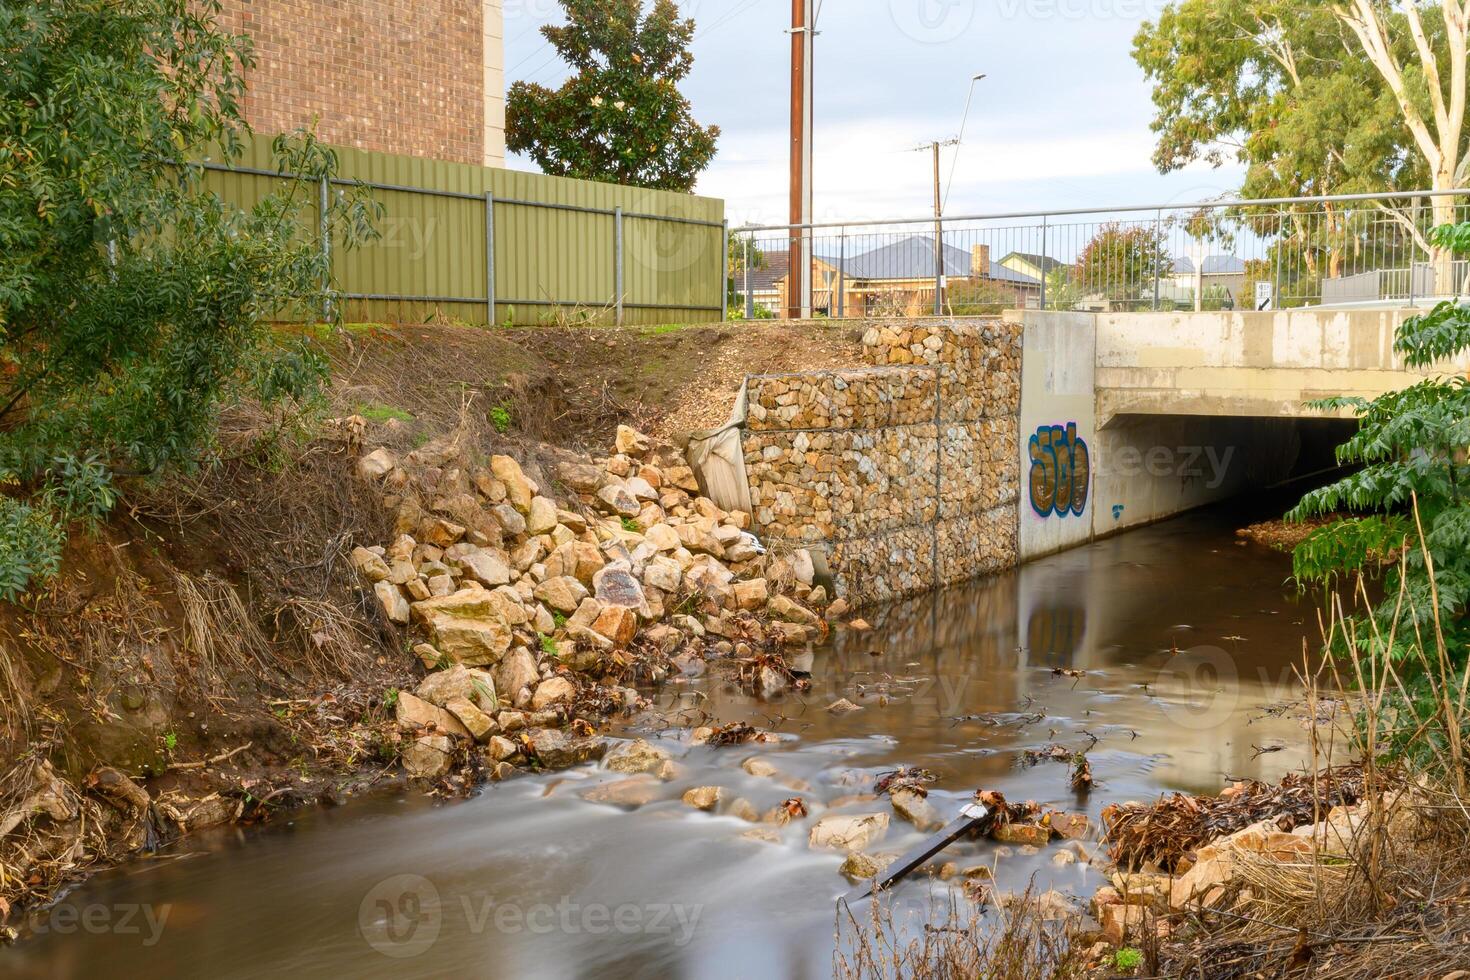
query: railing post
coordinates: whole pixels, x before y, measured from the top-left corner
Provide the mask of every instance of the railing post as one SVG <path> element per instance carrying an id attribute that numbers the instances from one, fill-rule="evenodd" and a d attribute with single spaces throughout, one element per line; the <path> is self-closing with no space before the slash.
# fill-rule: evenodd
<path id="1" fill-rule="evenodd" d="M 743 240 L 743 280 L 745 319 L 754 320 L 754 302 L 750 287 L 751 245 L 751 237 L 747 236 Z"/>
<path id="2" fill-rule="evenodd" d="M 1408 268 L 1407 307 L 1413 308 L 1415 300 L 1415 265 L 1414 254 L 1417 246 L 1412 236 L 1410 236 L 1410 244 Z M 1411 206 L 1417 212 L 1420 207 L 1416 198 Z M 1417 225 L 1417 213 L 1412 220 L 1413 224 Z M 1383 291 L 1380 285 L 1377 291 L 1381 296 Z M 1380 273 L 1380 284 L 1382 278 Z"/>
<path id="3" fill-rule="evenodd" d="M 724 219 L 722 223 L 722 241 L 720 261 L 721 275 L 721 321 L 725 323 L 729 318 L 728 304 L 733 278 L 729 272 L 729 219 Z"/>
<path id="4" fill-rule="evenodd" d="M 942 219 L 936 216 L 935 225 L 935 244 L 934 257 L 935 261 L 934 276 L 934 313 L 935 317 L 943 315 L 942 287 L 943 275 L 943 266 Z"/>
<path id="5" fill-rule="evenodd" d="M 840 230 L 839 243 L 839 259 L 837 273 L 836 319 L 841 319 L 845 317 L 845 255 L 846 235 L 845 228 Z"/>
<path id="6" fill-rule="evenodd" d="M 624 244 L 623 211 L 620 205 L 615 207 L 614 214 L 614 253 L 615 275 L 615 322 L 616 326 L 622 326 L 624 321 Z"/>
<path id="7" fill-rule="evenodd" d="M 1285 245 L 1285 212 L 1278 206 L 1278 225 L 1276 235 L 1275 256 L 1272 264 L 1273 270 L 1271 307 L 1273 311 L 1281 309 L 1281 268 L 1282 252 Z"/>
<path id="8" fill-rule="evenodd" d="M 1047 217 L 1043 214 L 1041 230 L 1041 247 L 1040 251 L 1041 261 L 1039 265 L 1041 276 L 1039 304 L 1041 310 L 1046 310 L 1047 272 L 1047 234 L 1048 230 Z"/>
<path id="9" fill-rule="evenodd" d="M 486 254 L 485 267 L 487 319 L 487 325 L 492 327 L 496 325 L 496 295 L 494 235 L 495 231 L 494 216 L 494 196 L 492 191 L 487 190 L 484 196 L 485 218 L 485 238 Z"/>
<path id="10" fill-rule="evenodd" d="M 321 252 L 323 260 L 322 287 L 324 298 L 324 312 L 327 319 L 331 320 L 333 316 L 332 304 L 329 293 L 331 278 L 331 240 L 329 210 L 330 200 L 329 178 L 323 174 L 319 181 L 319 207 Z"/>
<path id="11" fill-rule="evenodd" d="M 1156 257 L 1154 271 L 1152 311 L 1157 312 L 1159 308 L 1160 294 L 1161 269 L 1164 259 L 1164 252 L 1162 238 L 1162 211 L 1156 211 L 1155 226 Z"/>

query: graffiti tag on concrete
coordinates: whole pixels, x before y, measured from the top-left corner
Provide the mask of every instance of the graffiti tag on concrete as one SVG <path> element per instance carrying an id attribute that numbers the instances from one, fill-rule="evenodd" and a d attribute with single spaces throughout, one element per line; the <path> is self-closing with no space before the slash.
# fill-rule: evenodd
<path id="1" fill-rule="evenodd" d="M 1077 423 L 1071 422 L 1066 425 L 1043 425 L 1029 438 L 1028 449 L 1031 464 L 1029 474 L 1029 498 L 1034 511 L 1041 517 L 1082 515 L 1086 506 L 1090 484 L 1090 454 L 1086 442 L 1077 436 Z"/>

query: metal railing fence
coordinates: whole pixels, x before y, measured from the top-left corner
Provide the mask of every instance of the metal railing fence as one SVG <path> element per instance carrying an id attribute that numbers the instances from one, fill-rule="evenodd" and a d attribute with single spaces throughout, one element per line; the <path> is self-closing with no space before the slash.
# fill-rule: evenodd
<path id="1" fill-rule="evenodd" d="M 1413 303 L 1470 293 L 1470 264 L 1434 249 L 1427 236 L 1435 225 L 1470 220 L 1470 189 L 1145 205 L 980 215 L 822 222 L 806 225 L 749 225 L 732 230 L 731 289 L 746 317 L 800 315 L 855 317 L 985 314 L 1011 308 L 1093 311 L 1218 310 L 1278 309 L 1326 304 Z M 809 296 L 791 287 L 792 258 L 810 255 Z"/>

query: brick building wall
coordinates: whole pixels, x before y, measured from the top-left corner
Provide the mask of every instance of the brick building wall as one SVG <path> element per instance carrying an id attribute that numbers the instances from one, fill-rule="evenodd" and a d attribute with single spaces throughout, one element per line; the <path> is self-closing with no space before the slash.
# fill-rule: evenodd
<path id="1" fill-rule="evenodd" d="M 257 133 L 269 135 L 306 125 L 316 116 L 318 137 L 332 144 L 474 164 L 504 165 L 503 54 L 501 0 L 224 0 L 223 27 L 253 37 L 257 64 L 247 76 L 248 92 L 242 109 Z"/>

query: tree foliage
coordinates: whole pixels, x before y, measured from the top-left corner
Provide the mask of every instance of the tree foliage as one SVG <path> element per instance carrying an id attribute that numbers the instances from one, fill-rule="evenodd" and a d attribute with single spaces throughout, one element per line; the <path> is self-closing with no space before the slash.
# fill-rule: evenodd
<path id="1" fill-rule="evenodd" d="M 645 17 L 641 0 L 559 0 L 567 18 L 565 26 L 546 25 L 540 31 L 575 72 L 557 89 L 517 80 L 510 88 L 507 101 L 507 148 L 529 154 L 546 174 L 689 192 L 714 155 L 720 128 L 698 125 L 677 86 L 689 73 L 694 62 L 689 49 L 695 26 L 692 19 L 681 19 L 674 0 L 656 0 Z"/>
<path id="2" fill-rule="evenodd" d="M 1347 511 L 1353 515 L 1322 527 L 1308 536 L 1294 552 L 1294 572 L 1299 581 L 1328 583 L 1350 572 L 1386 568 L 1388 599 L 1372 613 L 1381 625 L 1392 621 L 1401 586 L 1408 602 L 1404 612 L 1420 627 L 1431 628 L 1438 618 L 1453 653 L 1463 663 L 1470 635 L 1466 604 L 1470 601 L 1470 465 L 1465 452 L 1470 443 L 1470 382 L 1462 375 L 1432 377 L 1369 401 L 1358 398 L 1337 398 L 1314 403 L 1319 409 L 1351 409 L 1359 420 L 1358 431 L 1336 451 L 1339 463 L 1359 467 L 1347 476 L 1305 495 L 1288 518 L 1299 519 Z M 1470 350 L 1470 305 L 1445 300 L 1427 314 L 1407 319 L 1396 334 L 1395 349 L 1409 367 L 1425 368 Z M 1470 242 L 1470 224 L 1438 227 L 1433 234 L 1440 248 Z M 1393 655 L 1406 656 L 1414 636 L 1399 635 Z M 1425 554 L 1434 566 L 1432 583 Z"/>
<path id="3" fill-rule="evenodd" d="M 245 69 L 252 63 L 248 41 L 217 30 L 218 0 L 26 0 L 0 9 L 0 313 L 0 566 L 0 597 L 11 598 L 55 570 L 66 520 L 104 516 L 117 499 L 116 479 L 198 464 L 222 403 L 246 395 L 271 404 L 307 398 L 323 375 L 323 363 L 305 347 L 277 339 L 267 321 L 296 311 L 323 316 L 330 270 L 315 238 L 317 182 L 334 172 L 336 156 L 306 133 L 274 144 L 282 170 L 302 175 L 246 212 L 226 205 L 206 189 L 197 159 L 209 152 L 237 155 L 245 129 L 238 113 Z M 371 232 L 371 211 L 357 194 L 338 194 L 325 218 L 339 241 L 348 247 Z"/>
<path id="4" fill-rule="evenodd" d="M 1165 173 L 1200 160 L 1219 165 L 1232 157 L 1247 167 L 1242 193 L 1251 198 L 1416 188 L 1433 184 L 1436 176 L 1403 106 L 1358 34 L 1364 18 L 1353 3 L 1340 5 L 1309 0 L 1174 0 L 1155 22 L 1143 24 L 1134 41 L 1134 57 L 1154 87 L 1156 149 L 1153 162 Z M 1405 8 L 1441 6 L 1417 0 L 1409 5 L 1370 4 L 1372 34 L 1384 34 L 1381 60 L 1401 73 L 1408 110 L 1431 118 L 1432 87 L 1437 80 L 1450 117 L 1456 88 L 1464 94 L 1464 73 L 1454 69 L 1455 37 L 1464 36 L 1446 0 L 1444 16 L 1416 17 L 1425 45 L 1418 47 Z M 1469 131 L 1460 134 L 1458 158 L 1470 149 Z M 1444 130 L 1452 141 L 1459 129 L 1446 117 Z"/>
<path id="5" fill-rule="evenodd" d="M 1077 260 L 1073 281 L 1084 296 L 1101 295 L 1114 302 L 1137 301 L 1149 295 L 1156 277 L 1169 276 L 1173 261 L 1166 255 L 1163 231 L 1154 227 L 1113 222 L 1103 225 L 1084 247 Z"/>

